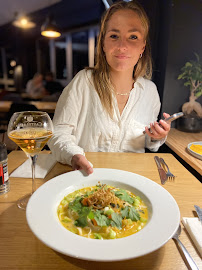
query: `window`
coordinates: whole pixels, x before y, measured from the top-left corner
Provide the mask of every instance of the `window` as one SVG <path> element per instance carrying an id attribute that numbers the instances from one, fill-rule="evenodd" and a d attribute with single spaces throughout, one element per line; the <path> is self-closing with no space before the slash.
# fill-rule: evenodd
<path id="1" fill-rule="evenodd" d="M 73 32 L 69 32 L 65 34 L 60 38 L 56 40 L 49 41 L 50 61 L 50 68 L 52 72 L 56 75 L 56 79 L 60 81 L 64 85 L 70 82 L 71 79 L 81 70 L 88 66 L 94 66 L 94 59 L 95 45 L 97 41 L 97 37 L 99 29 L 98 26 L 82 29 Z"/>
<path id="2" fill-rule="evenodd" d="M 81 70 L 88 66 L 88 31 L 80 31 L 82 32 L 77 32 L 72 34 L 72 45 L 73 63 L 73 76 L 74 76 Z"/>

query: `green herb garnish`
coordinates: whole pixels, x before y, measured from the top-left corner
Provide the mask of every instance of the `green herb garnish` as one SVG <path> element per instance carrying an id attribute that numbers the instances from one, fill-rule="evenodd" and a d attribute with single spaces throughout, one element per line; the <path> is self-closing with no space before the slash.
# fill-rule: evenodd
<path id="1" fill-rule="evenodd" d="M 125 190 L 121 189 L 119 191 L 115 191 L 115 195 L 122 200 L 123 200 L 131 204 L 133 204 L 134 200 Z"/>
<path id="2" fill-rule="evenodd" d="M 140 215 L 134 207 L 126 206 L 122 211 L 121 209 L 122 218 L 131 219 L 132 221 L 136 221 L 140 220 Z"/>

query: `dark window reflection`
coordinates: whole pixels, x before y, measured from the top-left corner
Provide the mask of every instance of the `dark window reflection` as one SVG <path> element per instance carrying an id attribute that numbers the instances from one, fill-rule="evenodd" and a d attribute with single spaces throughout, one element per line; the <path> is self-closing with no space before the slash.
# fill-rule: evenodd
<path id="1" fill-rule="evenodd" d="M 73 76 L 74 76 L 81 70 L 88 66 L 88 31 L 80 31 L 82 32 L 77 32 L 72 34 L 72 42 L 73 60 Z"/>
<path id="2" fill-rule="evenodd" d="M 62 48 L 56 47 L 56 68 L 57 66 L 56 73 L 56 78 L 59 79 L 65 79 L 67 78 L 66 63 L 66 53 L 65 48 Z"/>

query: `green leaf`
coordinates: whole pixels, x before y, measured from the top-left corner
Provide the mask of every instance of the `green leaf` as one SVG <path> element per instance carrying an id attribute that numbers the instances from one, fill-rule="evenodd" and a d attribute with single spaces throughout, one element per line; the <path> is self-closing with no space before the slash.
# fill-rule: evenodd
<path id="1" fill-rule="evenodd" d="M 184 73 L 183 73 L 178 76 L 178 80 L 183 79 L 183 76 L 186 74 Z"/>
<path id="2" fill-rule="evenodd" d="M 131 219 L 133 221 L 138 221 L 140 218 L 140 216 L 136 209 L 133 207 L 126 206 L 122 211 L 121 209 L 122 218 Z"/>
<path id="3" fill-rule="evenodd" d="M 83 227 L 87 226 L 87 217 L 91 210 L 89 207 L 83 207 L 79 213 L 79 217 L 75 222 L 74 224 L 76 225 L 74 226 Z"/>
<path id="4" fill-rule="evenodd" d="M 81 212 L 82 206 L 82 205 L 80 201 L 81 201 L 82 197 L 81 196 L 77 196 L 79 197 L 76 197 L 73 201 L 69 203 L 68 208 L 78 213 L 80 210 Z"/>
<path id="5" fill-rule="evenodd" d="M 185 67 L 192 67 L 192 64 L 190 62 L 186 62 Z"/>
<path id="6" fill-rule="evenodd" d="M 111 216 L 112 216 L 111 225 L 113 227 L 117 227 L 118 229 L 122 229 L 122 217 L 118 214 L 114 212 Z"/>
<path id="7" fill-rule="evenodd" d="M 202 90 L 201 88 L 199 92 L 198 90 L 195 94 L 195 95 L 198 99 L 201 95 L 202 97 Z"/>
<path id="8" fill-rule="evenodd" d="M 196 53 L 194 53 L 198 62 L 199 62 L 199 55 Z"/>
<path id="9" fill-rule="evenodd" d="M 89 220 L 90 219 L 94 219 L 94 214 L 91 210 L 89 214 L 88 215 Z"/>
<path id="10" fill-rule="evenodd" d="M 110 221 L 106 216 L 101 214 L 99 210 L 96 210 L 95 215 L 94 213 L 94 218 L 96 221 L 98 225 L 99 226 L 103 227 L 105 226 L 109 226 L 110 222 Z"/>
<path id="11" fill-rule="evenodd" d="M 123 189 L 118 190 L 120 191 L 115 191 L 115 195 L 122 200 L 123 200 L 131 204 L 133 204 L 134 200 L 133 198 L 129 196 L 129 194 Z"/>
<path id="12" fill-rule="evenodd" d="M 140 215 L 139 214 L 134 207 L 130 207 L 129 210 L 129 217 L 132 221 L 136 221 L 140 220 Z"/>
<path id="13" fill-rule="evenodd" d="M 82 216 L 78 218 L 74 223 L 75 226 L 79 227 L 83 227 L 87 226 L 87 218 L 84 216 Z"/>
<path id="14" fill-rule="evenodd" d="M 129 206 L 126 206 L 125 208 L 121 210 L 122 217 L 124 220 L 124 218 L 128 219 L 129 217 Z"/>
<path id="15" fill-rule="evenodd" d="M 190 86 L 191 85 L 190 81 L 188 81 L 184 83 L 184 86 Z"/>

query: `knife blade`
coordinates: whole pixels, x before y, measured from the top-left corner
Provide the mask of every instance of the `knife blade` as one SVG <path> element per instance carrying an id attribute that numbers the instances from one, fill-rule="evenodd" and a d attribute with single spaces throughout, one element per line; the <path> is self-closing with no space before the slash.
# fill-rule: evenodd
<path id="1" fill-rule="evenodd" d="M 163 184 L 163 186 L 168 178 L 166 174 L 166 173 L 162 167 L 160 162 L 160 158 L 157 156 L 154 157 L 154 158 L 157 165 L 158 170 L 161 181 L 161 184 Z"/>
<path id="2" fill-rule="evenodd" d="M 200 221 L 202 224 L 202 208 L 198 207 L 200 206 L 194 205 L 196 211 Z"/>

